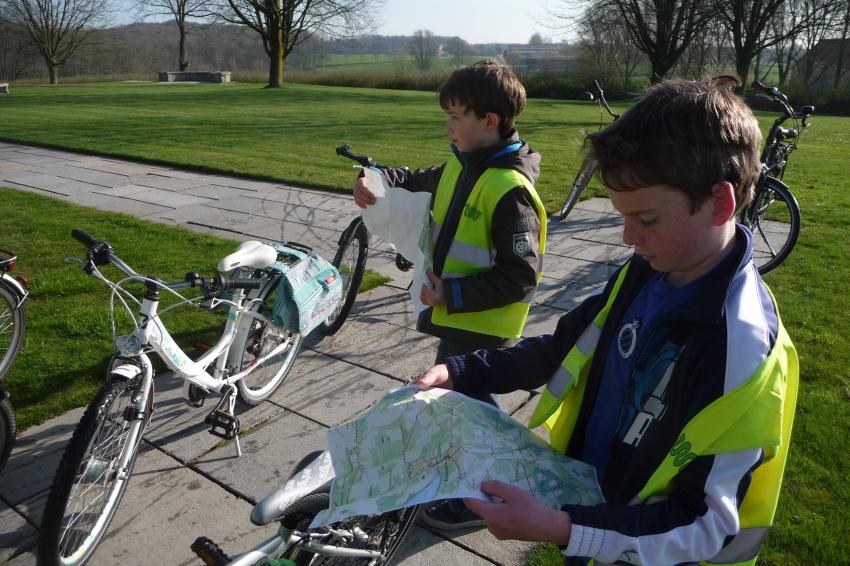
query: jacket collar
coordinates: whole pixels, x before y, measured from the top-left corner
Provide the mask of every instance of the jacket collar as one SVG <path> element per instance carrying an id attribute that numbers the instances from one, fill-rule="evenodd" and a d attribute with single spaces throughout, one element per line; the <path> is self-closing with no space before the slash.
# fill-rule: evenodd
<path id="1" fill-rule="evenodd" d="M 495 144 L 467 152 L 460 152 L 454 144 L 450 145 L 452 152 L 465 167 L 469 167 L 484 163 L 496 156 L 510 146 L 520 141 L 524 147 L 525 143 L 521 141 L 515 129 L 509 137 L 501 140 Z"/>

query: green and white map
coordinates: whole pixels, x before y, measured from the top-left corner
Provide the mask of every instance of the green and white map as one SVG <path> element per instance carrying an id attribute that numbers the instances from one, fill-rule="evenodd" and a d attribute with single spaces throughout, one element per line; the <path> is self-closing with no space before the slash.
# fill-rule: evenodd
<path id="1" fill-rule="evenodd" d="M 592 505 L 603 501 L 593 467 L 559 453 L 526 427 L 495 407 L 454 392 L 441 389 L 421 389 L 413 384 L 389 392 L 366 412 L 354 420 L 329 430 L 328 442 L 335 475 L 329 509 L 316 517 L 312 526 L 328 524 L 355 515 L 372 515 L 445 498 L 471 497 L 490 500 L 479 488 L 482 481 L 496 479 L 527 490 L 548 506 L 557 508 L 566 503 Z"/>

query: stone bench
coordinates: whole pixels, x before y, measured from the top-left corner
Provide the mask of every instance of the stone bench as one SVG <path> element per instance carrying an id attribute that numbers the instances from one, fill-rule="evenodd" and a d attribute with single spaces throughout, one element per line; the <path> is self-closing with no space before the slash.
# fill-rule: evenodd
<path id="1" fill-rule="evenodd" d="M 0 83 L 0 94 L 5 94 L 10 92 L 8 83 Z"/>
<path id="2" fill-rule="evenodd" d="M 167 72 L 162 71 L 158 73 L 158 82 L 198 82 L 221 83 L 230 83 L 231 72 L 227 71 L 189 71 Z"/>

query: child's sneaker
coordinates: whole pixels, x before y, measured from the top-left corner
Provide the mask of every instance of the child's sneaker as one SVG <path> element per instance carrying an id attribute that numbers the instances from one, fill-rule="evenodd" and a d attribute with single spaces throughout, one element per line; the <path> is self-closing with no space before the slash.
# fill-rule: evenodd
<path id="1" fill-rule="evenodd" d="M 461 500 L 457 499 L 449 499 L 435 502 L 428 506 L 423 513 L 423 522 L 427 525 L 439 530 L 451 530 L 485 526 L 486 522 L 478 515 L 469 510 Z"/>

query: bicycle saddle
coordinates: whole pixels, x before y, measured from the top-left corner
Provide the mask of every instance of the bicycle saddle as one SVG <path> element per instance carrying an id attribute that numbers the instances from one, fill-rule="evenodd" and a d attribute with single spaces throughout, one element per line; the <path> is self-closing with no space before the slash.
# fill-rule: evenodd
<path id="1" fill-rule="evenodd" d="M 243 267 L 260 269 L 268 267 L 277 260 L 277 251 L 270 245 L 255 241 L 245 241 L 239 245 L 234 253 L 230 254 L 221 260 L 218 265 L 218 270 L 223 273 L 229 272 L 238 267 Z"/>
<path id="2" fill-rule="evenodd" d="M 309 454 L 296 465 L 293 473 L 287 481 L 275 491 L 258 502 L 251 512 L 250 519 L 255 525 L 262 526 L 282 518 L 291 505 L 306 496 L 315 493 L 329 493 L 334 476 L 334 472 L 329 451 L 316 451 Z"/>

